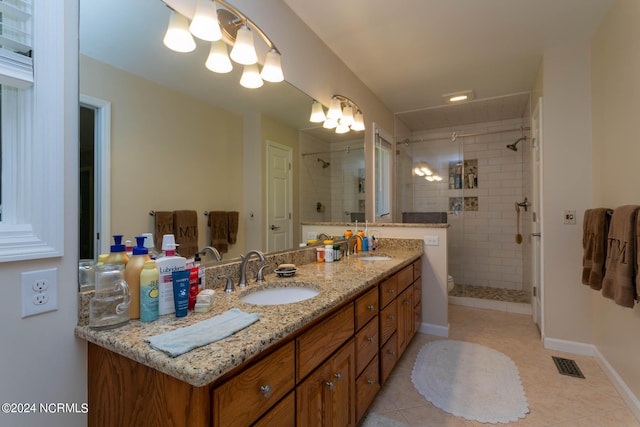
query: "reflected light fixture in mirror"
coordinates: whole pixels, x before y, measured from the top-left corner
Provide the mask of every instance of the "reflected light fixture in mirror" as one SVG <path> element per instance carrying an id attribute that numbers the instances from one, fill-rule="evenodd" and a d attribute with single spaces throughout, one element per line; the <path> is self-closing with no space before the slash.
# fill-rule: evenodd
<path id="1" fill-rule="evenodd" d="M 428 163 L 424 162 L 420 162 L 414 167 L 413 172 L 415 176 L 423 177 L 428 181 L 432 182 L 434 181 L 439 182 L 443 180 L 442 176 L 433 169 Z"/>
<path id="2" fill-rule="evenodd" d="M 270 82 L 280 82 L 284 80 L 281 64 L 281 54 L 274 44 L 258 26 L 235 8 L 222 0 L 186 0 L 195 2 L 195 12 L 190 25 L 187 17 L 172 9 L 168 28 L 163 41 L 168 48 L 180 52 L 191 52 L 197 47 L 192 35 L 212 43 L 205 65 L 209 70 L 219 73 L 227 73 L 233 69 L 229 56 L 234 62 L 245 66 L 240 85 L 249 88 L 257 88 L 263 85 L 263 80 Z M 264 64 L 262 72 L 258 72 L 258 57 L 252 36 L 255 31 L 267 47 Z M 226 44 L 234 45 L 229 55 Z"/>
<path id="3" fill-rule="evenodd" d="M 329 129 L 335 129 L 335 133 L 345 133 L 350 130 L 357 131 L 361 131 L 365 129 L 363 115 L 358 105 L 350 99 L 341 95 L 333 95 L 330 106 L 325 116 L 323 105 L 314 99 L 310 118 L 310 122 L 315 123 L 323 122 L 323 127 Z"/>

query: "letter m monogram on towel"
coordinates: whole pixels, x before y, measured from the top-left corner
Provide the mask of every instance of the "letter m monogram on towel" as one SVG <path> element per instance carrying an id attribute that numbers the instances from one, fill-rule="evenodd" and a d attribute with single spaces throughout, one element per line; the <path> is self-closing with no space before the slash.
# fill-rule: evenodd
<path id="1" fill-rule="evenodd" d="M 195 238 L 197 234 L 196 233 L 196 226 L 180 226 L 178 230 L 177 231 L 177 237 L 180 238 Z"/>
<path id="2" fill-rule="evenodd" d="M 608 243 L 607 258 L 611 258 L 617 262 L 621 264 L 628 264 L 627 255 L 627 242 L 619 239 L 612 238 L 608 238 Z"/>

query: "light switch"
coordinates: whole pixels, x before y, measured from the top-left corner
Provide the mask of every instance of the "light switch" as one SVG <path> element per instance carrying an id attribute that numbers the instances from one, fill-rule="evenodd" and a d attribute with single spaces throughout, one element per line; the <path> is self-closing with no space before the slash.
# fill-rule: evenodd
<path id="1" fill-rule="evenodd" d="M 564 213 L 564 224 L 576 224 L 576 211 L 574 210 L 565 210 Z"/>

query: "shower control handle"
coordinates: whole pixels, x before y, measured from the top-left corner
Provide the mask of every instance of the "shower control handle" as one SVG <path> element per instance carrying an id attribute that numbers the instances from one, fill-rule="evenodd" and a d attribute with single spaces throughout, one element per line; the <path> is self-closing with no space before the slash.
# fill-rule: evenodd
<path id="1" fill-rule="evenodd" d="M 541 237 L 541 233 L 539 232 L 535 233 L 531 233 L 531 236 L 536 237 Z"/>

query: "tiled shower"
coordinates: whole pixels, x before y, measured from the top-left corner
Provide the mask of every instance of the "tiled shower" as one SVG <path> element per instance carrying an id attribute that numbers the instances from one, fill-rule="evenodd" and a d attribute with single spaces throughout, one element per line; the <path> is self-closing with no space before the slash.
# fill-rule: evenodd
<path id="1" fill-rule="evenodd" d="M 531 198 L 531 143 L 528 121 L 520 118 L 495 122 L 481 123 L 456 127 L 455 131 L 448 128 L 413 133 L 409 139 L 397 141 L 397 202 L 400 212 L 448 212 L 448 272 L 456 285 L 450 296 L 492 299 L 522 303 L 530 301 L 531 289 L 531 209 L 520 208 L 519 232 L 524 237 L 519 245 L 516 241 L 516 202 L 523 203 L 525 197 Z M 413 168 L 422 162 L 428 164 L 430 168 L 443 177 L 442 181 L 428 181 L 412 172 Z M 506 147 L 524 136 L 528 138 L 519 142 L 516 152 Z"/>

